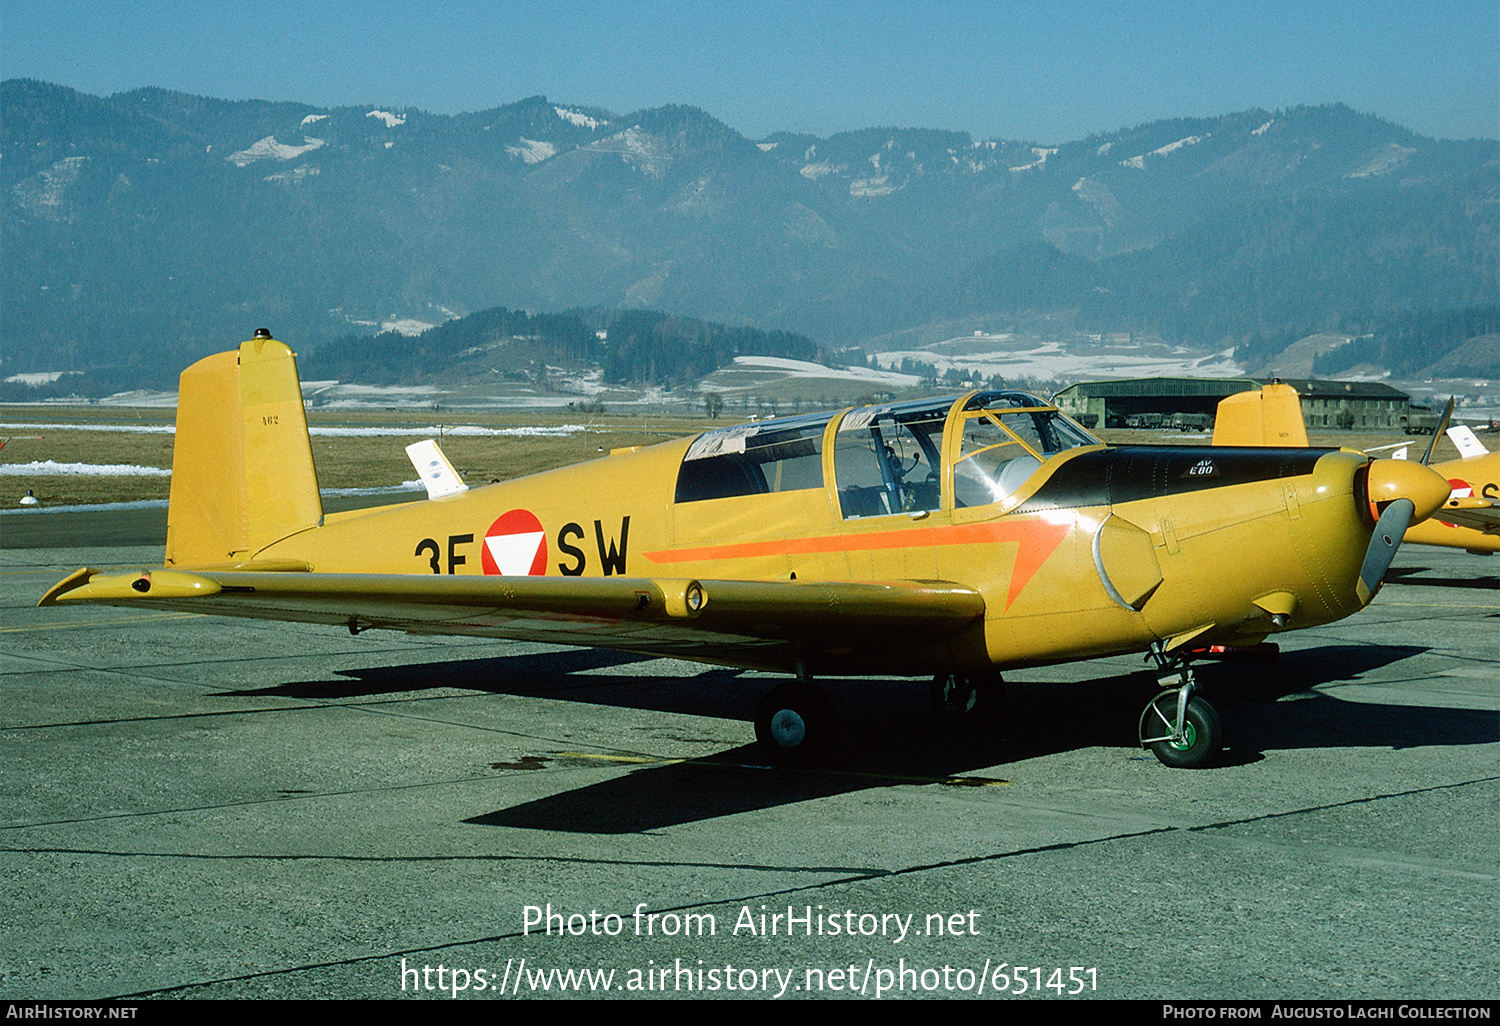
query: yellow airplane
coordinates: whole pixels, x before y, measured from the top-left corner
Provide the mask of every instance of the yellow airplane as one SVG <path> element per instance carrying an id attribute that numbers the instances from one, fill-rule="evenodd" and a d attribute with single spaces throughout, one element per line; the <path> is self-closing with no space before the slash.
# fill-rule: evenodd
<path id="1" fill-rule="evenodd" d="M 1189 660 L 1193 647 L 1254 644 L 1270 634 L 1337 621 L 1369 604 L 1406 529 L 1444 504 L 1449 484 L 1421 464 L 1334 450 L 1108 447 L 1045 401 L 1024 392 L 990 391 L 743 424 L 486 487 L 467 489 L 433 445 L 412 454 L 430 487 L 427 500 L 345 513 L 323 514 L 292 351 L 263 329 L 236 351 L 205 358 L 182 373 L 164 568 L 112 575 L 81 568 L 47 592 L 40 605 L 93 602 L 371 628 L 594 646 L 796 675 L 767 693 L 756 714 L 756 735 L 771 754 L 794 760 L 825 751 L 834 730 L 833 706 L 814 676 L 929 675 L 939 710 L 971 715 L 997 696 L 999 670 L 1150 651 L 1163 688 L 1141 714 L 1139 739 L 1167 766 L 1206 766 L 1222 745 L 1220 716 L 1199 693 Z"/>
<path id="2" fill-rule="evenodd" d="M 1428 520 L 1413 524 L 1404 535 L 1405 542 L 1466 549 L 1470 553 L 1488 555 L 1500 550 L 1500 453 L 1490 453 L 1467 426 L 1448 427 L 1455 406 L 1451 398 L 1420 463 L 1431 466 L 1449 482 L 1450 496 Z M 1309 447 L 1298 393 L 1285 383 L 1275 382 L 1259 390 L 1229 396 L 1218 405 L 1212 444 L 1216 446 L 1256 446 Z M 1446 431 L 1460 451 L 1460 459 L 1430 464 L 1436 439 Z M 1404 444 L 1396 458 L 1405 459 Z"/>

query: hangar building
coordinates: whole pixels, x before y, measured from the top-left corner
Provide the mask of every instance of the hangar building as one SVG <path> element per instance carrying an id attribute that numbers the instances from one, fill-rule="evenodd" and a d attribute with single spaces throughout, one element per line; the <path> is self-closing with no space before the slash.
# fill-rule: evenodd
<path id="1" fill-rule="evenodd" d="M 1228 378 L 1147 378 L 1081 382 L 1068 386 L 1055 396 L 1059 408 L 1087 426 L 1106 427 L 1181 425 L 1205 427 L 1221 400 L 1234 393 L 1257 390 L 1274 379 Z M 1309 379 L 1278 379 L 1294 388 L 1300 395 L 1305 425 L 1312 428 L 1407 431 L 1410 417 L 1410 396 L 1388 385 L 1374 382 L 1351 382 Z"/>

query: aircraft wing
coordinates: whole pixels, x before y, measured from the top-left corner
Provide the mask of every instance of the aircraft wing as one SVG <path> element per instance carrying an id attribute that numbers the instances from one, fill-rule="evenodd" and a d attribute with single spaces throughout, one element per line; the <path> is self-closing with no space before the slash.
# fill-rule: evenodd
<path id="1" fill-rule="evenodd" d="M 1438 511 L 1433 514 L 1433 518 L 1451 524 L 1493 534 L 1500 533 L 1500 502 L 1480 497 L 1468 497 L 1464 498 L 1450 498 Z"/>
<path id="2" fill-rule="evenodd" d="M 389 628 L 416 634 L 455 634 L 593 646 L 660 655 L 688 655 L 703 662 L 732 655 L 738 664 L 783 668 L 800 656 L 815 664 L 821 655 L 846 657 L 859 650 L 940 643 L 983 621 L 984 598 L 974 589 L 939 581 L 872 583 L 503 576 L 347 574 L 251 570 L 145 571 L 113 576 L 82 568 L 52 588 L 38 605 L 83 602 L 347 626 L 354 634 L 369 628 Z"/>

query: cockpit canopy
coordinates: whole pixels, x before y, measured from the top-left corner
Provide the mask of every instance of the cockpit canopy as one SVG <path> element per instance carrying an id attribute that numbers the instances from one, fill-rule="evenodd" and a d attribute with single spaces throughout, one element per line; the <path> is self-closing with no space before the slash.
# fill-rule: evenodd
<path id="1" fill-rule="evenodd" d="M 690 445 L 677 479 L 677 503 L 825 487 L 824 446 L 832 444 L 832 468 L 841 514 L 845 519 L 941 511 L 947 487 L 954 509 L 1000 502 L 1018 490 L 1039 466 L 1055 453 L 1103 443 L 1046 401 L 1023 391 L 990 391 L 968 395 L 855 408 L 841 413 L 776 419 L 706 432 Z"/>

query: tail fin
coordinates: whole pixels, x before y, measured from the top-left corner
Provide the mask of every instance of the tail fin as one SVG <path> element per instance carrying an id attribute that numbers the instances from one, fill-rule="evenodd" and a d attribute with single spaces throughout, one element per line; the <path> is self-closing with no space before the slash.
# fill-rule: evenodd
<path id="1" fill-rule="evenodd" d="M 1218 404 L 1212 444 L 1218 446 L 1270 446 L 1307 448 L 1308 441 L 1298 393 L 1291 386 L 1275 382 L 1253 392 L 1244 392 L 1229 396 Z"/>
<path id="2" fill-rule="evenodd" d="M 293 351 L 261 331 L 237 350 L 208 357 L 190 366 L 181 374 L 165 560 L 167 566 L 200 566 L 244 560 L 274 541 L 321 523 L 322 509 Z"/>

